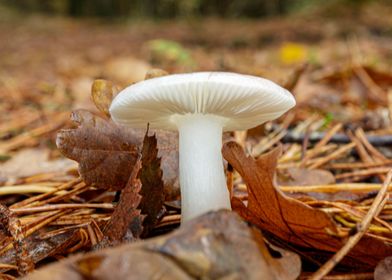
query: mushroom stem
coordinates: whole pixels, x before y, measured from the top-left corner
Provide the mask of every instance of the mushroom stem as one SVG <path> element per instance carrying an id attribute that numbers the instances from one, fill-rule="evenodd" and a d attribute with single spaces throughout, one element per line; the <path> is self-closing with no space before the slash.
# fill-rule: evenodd
<path id="1" fill-rule="evenodd" d="M 195 217 L 210 211 L 224 208 L 231 209 L 229 194 L 226 184 L 223 162 L 221 151 L 222 143 L 222 128 L 225 122 L 225 118 L 213 115 L 195 114 L 173 116 L 173 120 L 177 125 L 179 132 L 179 174 L 180 174 L 182 222 L 185 222 Z"/>

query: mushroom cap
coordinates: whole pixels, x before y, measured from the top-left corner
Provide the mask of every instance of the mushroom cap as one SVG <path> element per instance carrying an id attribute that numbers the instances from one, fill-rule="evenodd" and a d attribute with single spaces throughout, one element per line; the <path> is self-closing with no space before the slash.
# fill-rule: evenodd
<path id="1" fill-rule="evenodd" d="M 148 122 L 152 128 L 159 128 L 173 130 L 178 130 L 173 116 L 193 114 L 216 115 L 224 118 L 223 127 L 224 131 L 249 129 L 270 120 L 276 119 L 295 105 L 295 100 L 289 91 L 266 79 L 254 76 L 225 72 L 195 72 L 197 73 L 177 74 L 169 75 L 142 81 L 129 86 L 120 92 L 115 98 L 110 107 L 110 114 L 115 122 L 133 127 L 145 127 Z"/>

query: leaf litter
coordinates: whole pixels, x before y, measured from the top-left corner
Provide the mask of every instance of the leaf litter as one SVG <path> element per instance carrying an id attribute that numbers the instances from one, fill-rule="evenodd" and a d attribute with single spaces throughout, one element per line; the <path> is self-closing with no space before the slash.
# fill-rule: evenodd
<path id="1" fill-rule="evenodd" d="M 241 135 L 240 144 L 256 158 L 249 158 L 232 143 L 228 152 L 235 163 L 230 162 L 241 175 L 233 173 L 233 206 L 244 217 L 256 225 L 253 229 L 252 239 L 256 238 L 260 248 L 253 257 L 266 250 L 255 232 L 264 231 L 269 253 L 276 244 L 290 251 L 298 253 L 306 261 L 302 268 L 302 277 L 306 278 L 315 270 L 314 266 L 307 266 L 307 262 L 320 266 L 345 244 L 355 232 L 368 211 L 391 166 L 390 135 L 390 100 L 391 72 L 381 61 L 377 67 L 357 58 L 355 42 L 349 41 L 349 48 L 342 52 L 339 43 L 326 40 L 316 51 L 316 61 L 304 65 L 302 56 L 296 56 L 298 67 L 286 66 L 267 67 L 278 62 L 271 59 L 281 51 L 274 44 L 259 53 L 239 49 L 225 50 L 223 57 L 221 49 L 242 32 L 233 27 L 225 36 L 212 36 L 217 48 L 206 51 L 191 48 L 189 53 L 197 64 L 191 67 L 234 71 L 266 76 L 279 82 L 286 75 L 285 85 L 294 92 L 298 101 L 297 108 L 279 121 L 266 124 L 259 129 Z M 125 64 L 111 58 L 104 48 L 105 40 L 100 41 L 101 50 L 88 44 L 91 32 L 82 30 L 74 39 L 82 42 L 79 47 L 88 49 L 86 57 L 82 55 L 75 56 L 66 48 L 62 57 L 43 56 L 47 67 L 35 67 L 28 78 L 1 74 L 0 92 L 10 101 L 0 105 L 3 111 L 0 128 L 0 159 L 6 163 L 26 148 L 54 147 L 55 131 L 61 128 L 67 128 L 59 133 L 59 148 L 64 155 L 78 161 L 80 175 L 71 169 L 48 172 L 39 170 L 19 176 L 4 175 L 1 180 L 2 188 L 7 191 L 0 198 L 18 220 L 24 234 L 23 241 L 32 262 L 38 268 L 57 257 L 63 257 L 76 252 L 85 253 L 94 249 L 108 234 L 104 227 L 110 221 L 118 226 L 121 211 L 140 211 L 135 208 L 141 195 L 135 180 L 130 182 L 131 175 L 138 163 L 145 130 L 131 130 L 116 126 L 107 117 L 109 103 L 116 91 L 114 83 L 124 86 L 145 76 L 148 63 L 135 62 L 136 75 L 124 77 L 123 73 L 131 73 L 133 59 L 127 59 Z M 363 237 L 333 272 L 338 277 L 359 277 L 372 280 L 374 267 L 381 261 L 374 277 L 388 276 L 388 258 L 391 241 L 391 221 L 390 204 L 388 200 L 379 215 L 373 219 Z M 168 232 L 178 226 L 180 217 L 178 200 L 178 143 L 176 134 L 149 130 L 156 135 L 157 155 L 152 158 L 151 171 L 156 177 L 151 183 L 164 184 L 165 213 L 158 202 L 151 216 L 155 221 L 144 238 Z M 81 80 L 90 81 L 103 72 L 114 79 L 113 83 L 103 80 L 93 86 L 93 99 L 98 111 L 76 110 L 69 121 L 69 112 L 78 100 L 85 100 L 89 93 L 78 89 Z M 6 278 L 15 276 L 16 263 L 22 258 L 15 259 L 14 240 L 5 231 L 1 236 L 1 268 Z M 214 33 L 221 34 L 221 23 L 209 22 L 208 35 L 183 31 L 189 28 L 185 25 L 180 33 L 170 32 L 172 27 L 160 28 L 161 32 L 167 32 L 173 40 L 212 40 L 204 37 Z M 135 240 L 125 238 L 131 231 L 137 239 L 141 230 L 142 216 L 138 214 L 135 222 L 130 222 L 132 215 L 126 218 L 113 238 L 120 242 Z M 251 27 L 264 36 L 268 34 L 283 34 L 275 30 L 283 27 L 289 30 L 298 26 L 297 22 L 282 22 Z M 169 261 L 168 266 L 181 271 L 178 277 L 188 277 L 204 269 L 202 261 L 185 272 L 181 269 L 193 254 L 184 247 L 187 254 L 181 256 L 181 267 Z M 99 268 L 102 260 L 101 256 L 94 256 L 77 264 L 78 271 L 86 277 Z M 382 54 L 382 42 L 378 45 L 359 38 L 358 45 L 369 57 Z M 280 279 L 296 275 L 299 264 L 293 260 L 277 269 Z M 132 48 L 119 31 L 110 30 L 112 36 L 120 38 L 121 44 L 109 45 L 118 51 L 123 42 L 131 53 L 121 55 L 125 57 L 143 54 Z M 181 72 L 189 66 L 163 60 L 158 62 L 172 71 Z M 271 153 L 261 156 L 279 142 L 283 142 L 282 154 L 276 159 L 271 159 Z M 162 259 L 143 252 L 137 261 L 143 262 Z M 258 38 L 251 35 L 246 42 L 249 46 L 256 46 Z M 56 150 L 51 150 L 50 161 L 61 156 Z M 14 67 L 5 60 L 0 60 L 5 70 Z M 100 53 L 100 61 L 93 60 L 89 53 Z M 148 241 L 131 245 L 119 245 L 118 250 L 125 246 L 144 246 Z M 218 223 L 206 225 L 207 231 L 214 231 Z M 165 75 L 162 71 L 152 72 L 145 77 Z M 296 44 L 299 50 L 311 50 L 307 46 Z M 192 38 L 185 39 L 177 34 L 192 34 Z M 294 217 L 306 212 L 307 220 Z M 114 265 L 122 264 L 120 252 Z M 53 73 L 58 76 L 50 83 L 45 77 L 53 77 Z M 7 41 L 1 54 L 7 56 Z M 101 70 L 102 65 L 118 65 Z M 119 201 L 113 191 L 121 191 Z M 157 159 L 161 158 L 161 177 Z M 229 241 L 221 247 L 232 248 Z M 285 275 L 285 268 L 295 269 Z M 177 246 L 177 240 L 170 242 L 171 246 Z M 144 40 L 132 35 L 137 42 Z M 250 166 L 256 171 L 249 175 Z M 272 184 L 274 176 L 279 185 Z M 45 83 L 35 85 L 40 79 Z M 14 192 L 7 189 L 15 186 Z M 190 227 L 189 232 L 198 232 Z M 27 100 L 34 106 L 26 105 Z M 28 52 L 20 51 L 21 56 Z"/>
<path id="2" fill-rule="evenodd" d="M 154 279 L 158 277 L 165 279 L 222 279 L 227 277 L 235 279 L 296 279 L 300 272 L 300 260 L 295 254 L 282 251 L 281 257 L 274 259 L 265 246 L 260 250 L 257 242 L 261 240 L 260 244 L 264 244 L 262 237 L 256 238 L 249 227 L 234 213 L 223 210 L 206 214 L 192 221 L 186 226 L 170 234 L 144 242 L 125 245 L 107 250 L 103 250 L 84 255 L 79 255 L 50 266 L 45 269 L 32 274 L 28 279 L 50 279 L 55 272 L 57 279 L 69 279 L 102 278 L 107 279 L 111 278 L 122 279 Z M 290 271 L 289 275 L 283 273 L 286 269 Z M 288 266 L 282 270 L 282 265 Z"/>

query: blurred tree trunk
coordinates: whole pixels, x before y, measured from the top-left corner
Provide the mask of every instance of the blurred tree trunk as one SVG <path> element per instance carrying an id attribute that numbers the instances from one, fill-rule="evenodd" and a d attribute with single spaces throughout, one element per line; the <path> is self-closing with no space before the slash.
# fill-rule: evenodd
<path id="1" fill-rule="evenodd" d="M 68 0 L 69 4 L 68 5 L 68 13 L 70 16 L 77 17 L 82 15 L 83 13 L 85 1 L 81 0 Z"/>
<path id="2" fill-rule="evenodd" d="M 348 6 L 352 9 L 353 13 L 360 12 L 363 4 L 377 0 L 332 0 L 328 1 L 318 0 L 0 0 L 0 4 L 12 7 L 22 12 L 29 13 L 33 12 L 51 14 L 61 14 L 76 17 L 82 16 L 109 17 L 114 18 L 132 16 L 143 16 L 153 18 L 163 17 L 168 18 L 176 17 L 209 16 L 232 17 L 250 17 L 257 18 L 265 16 L 281 15 L 287 13 L 295 6 L 299 7 L 310 4 L 317 5 L 321 7 L 335 7 L 338 9 L 343 6 Z M 386 2 L 391 0 L 384 0 L 381 2 Z"/>

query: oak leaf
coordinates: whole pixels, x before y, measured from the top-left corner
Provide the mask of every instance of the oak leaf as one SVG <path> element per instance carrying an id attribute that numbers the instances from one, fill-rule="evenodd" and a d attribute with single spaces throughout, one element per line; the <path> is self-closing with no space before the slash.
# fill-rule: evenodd
<path id="1" fill-rule="evenodd" d="M 337 226 L 325 212 L 311 207 L 302 202 L 286 196 L 279 189 L 275 187 L 274 178 L 278 157 L 282 149 L 280 147 L 256 159 L 246 156 L 241 147 L 234 142 L 229 142 L 223 145 L 223 157 L 240 173 L 248 188 L 248 203 L 246 207 L 240 199 L 233 198 L 232 203 L 233 209 L 237 211 L 242 217 L 266 231 L 291 244 L 306 248 L 310 248 L 332 253 L 337 251 L 344 244 L 344 240 L 337 236 Z M 377 239 L 365 235 L 360 242 L 348 255 L 343 263 L 348 266 L 363 270 L 374 267 L 378 261 L 392 254 L 392 247 Z"/>

